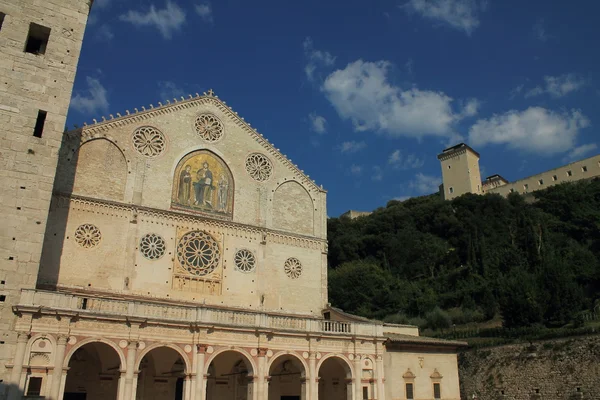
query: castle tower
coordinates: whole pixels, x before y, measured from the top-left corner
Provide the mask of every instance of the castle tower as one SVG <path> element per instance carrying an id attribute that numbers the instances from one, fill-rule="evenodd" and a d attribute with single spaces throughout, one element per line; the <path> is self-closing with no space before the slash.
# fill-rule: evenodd
<path id="1" fill-rule="evenodd" d="M 480 155 L 465 143 L 461 143 L 444 150 L 438 157 L 441 163 L 443 184 L 440 189 L 444 200 L 451 200 L 466 193 L 482 194 L 479 164 Z"/>
<path id="2" fill-rule="evenodd" d="M 12 381 L 11 375 L 21 376 L 18 365 L 6 368 L 14 358 L 18 343 L 27 337 L 14 331 L 15 319 L 12 306 L 18 302 L 21 289 L 35 288 L 38 272 L 43 240 L 56 170 L 57 161 L 87 20 L 93 0 L 0 0 L 0 131 L 1 137 L 0 148 L 0 180 L 2 189 L 0 215 L 2 225 L 0 235 L 0 399 L 4 396 L 9 384 L 21 384 Z M 11 393 L 10 398 L 17 394 Z"/>

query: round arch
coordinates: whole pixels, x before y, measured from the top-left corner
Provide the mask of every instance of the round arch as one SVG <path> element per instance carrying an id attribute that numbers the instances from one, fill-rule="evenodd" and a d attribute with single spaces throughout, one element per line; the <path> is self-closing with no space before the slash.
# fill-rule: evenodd
<path id="1" fill-rule="evenodd" d="M 177 160 L 172 173 L 171 207 L 180 210 L 213 214 L 232 218 L 234 210 L 235 180 L 229 164 L 218 154 L 211 149 L 203 148 L 197 150 L 187 151 L 185 155 Z"/>
<path id="2" fill-rule="evenodd" d="M 252 356 L 245 350 L 241 348 L 234 347 L 232 348 L 227 348 L 221 349 L 213 353 L 206 361 L 203 373 L 206 375 L 211 364 L 216 358 L 220 354 L 230 351 L 239 353 L 244 356 L 248 364 L 252 368 L 251 375 L 254 375 L 258 370 L 256 364 L 255 364 Z"/>
<path id="3" fill-rule="evenodd" d="M 277 359 L 278 359 L 287 355 L 291 356 L 297 359 L 301 364 L 303 366 L 305 375 L 308 375 L 309 367 L 305 359 L 292 351 L 279 351 L 272 356 L 267 364 L 266 371 L 267 369 L 267 373 L 270 373 L 271 369 L 272 366 L 276 363 Z"/>
<path id="4" fill-rule="evenodd" d="M 131 160 L 126 152 L 126 150 L 119 145 L 117 140 L 110 135 L 104 134 L 91 134 L 93 135 L 82 136 L 80 141 L 75 147 L 75 152 L 79 154 L 81 147 L 87 143 L 97 140 L 107 140 L 112 144 L 118 149 L 125 160 L 127 165 L 127 169 L 128 173 L 131 172 Z"/>
<path id="5" fill-rule="evenodd" d="M 315 200 L 311 194 L 310 190 L 305 187 L 305 186 L 300 180 L 293 177 L 294 178 L 285 179 L 281 182 L 277 181 L 275 187 L 271 193 L 270 192 L 269 197 L 272 199 L 274 196 L 274 194 L 279 188 L 287 183 L 293 182 L 299 184 L 301 188 L 305 191 L 307 195 L 310 199 L 313 204 L 314 204 L 316 200 Z"/>
<path id="6" fill-rule="evenodd" d="M 30 337 L 26 347 L 26 353 L 24 354 L 30 354 L 33 344 L 39 339 L 44 339 L 49 340 L 52 346 L 52 352 L 54 352 L 56 348 L 57 344 L 57 342 L 56 338 L 52 335 L 48 334 L 39 333 L 34 335 Z"/>
<path id="7" fill-rule="evenodd" d="M 113 342 L 107 339 L 99 338 L 88 338 L 76 343 L 66 354 L 63 363 L 63 367 L 68 368 L 69 361 L 74 353 L 80 348 L 88 344 L 97 342 L 106 344 L 115 350 L 119 358 L 121 364 L 121 368 L 124 368 L 126 364 L 126 360 L 124 355 L 121 349 Z"/>
<path id="8" fill-rule="evenodd" d="M 191 146 L 186 148 L 178 153 L 174 158 L 171 167 L 171 176 L 174 175 L 182 159 L 191 154 L 200 151 L 204 150 L 212 153 L 221 159 L 228 167 L 231 172 L 231 165 L 225 160 L 225 156 L 222 152 L 217 149 L 213 148 L 208 148 L 207 146 L 199 144 L 201 145 Z"/>
<path id="9" fill-rule="evenodd" d="M 328 359 L 333 358 L 337 358 L 343 361 L 342 365 L 346 371 L 350 376 L 347 377 L 350 378 L 354 378 L 355 374 L 355 372 L 352 367 L 352 363 L 350 361 L 345 355 L 341 354 L 333 354 L 333 353 L 325 356 L 321 358 L 317 364 L 316 368 L 317 374 L 324 362 Z"/>
<path id="10" fill-rule="evenodd" d="M 145 356 L 153 350 L 164 347 L 169 348 L 177 352 L 181 357 L 185 364 L 185 373 L 191 373 L 190 361 L 186 353 L 178 346 L 172 344 L 160 343 L 156 343 L 149 346 L 142 350 L 138 355 L 135 364 L 135 370 L 139 370 L 141 362 Z"/>

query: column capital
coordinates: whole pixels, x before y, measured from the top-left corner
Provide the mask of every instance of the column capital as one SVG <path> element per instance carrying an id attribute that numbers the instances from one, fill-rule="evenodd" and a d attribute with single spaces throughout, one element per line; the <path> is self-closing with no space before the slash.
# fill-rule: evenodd
<path id="1" fill-rule="evenodd" d="M 69 337 L 68 335 L 64 335 L 62 334 L 57 336 L 57 344 L 60 345 L 66 345 L 67 342 Z"/>
<path id="2" fill-rule="evenodd" d="M 20 332 L 18 333 L 17 342 L 20 343 L 27 343 L 30 337 L 30 334 L 26 332 Z"/>
<path id="3" fill-rule="evenodd" d="M 209 346 L 205 344 L 198 344 L 196 345 L 197 349 L 197 353 L 200 354 L 205 354 L 207 351 L 207 349 Z"/>
<path id="4" fill-rule="evenodd" d="M 140 344 L 136 341 L 129 341 L 127 346 L 128 350 L 136 350 L 138 348 L 138 344 Z"/>
<path id="5" fill-rule="evenodd" d="M 354 382 L 354 378 L 346 378 L 345 381 L 347 385 L 349 385 L 353 383 Z"/>
<path id="6" fill-rule="evenodd" d="M 268 349 L 269 348 L 257 348 L 258 357 L 265 357 L 267 353 Z"/>

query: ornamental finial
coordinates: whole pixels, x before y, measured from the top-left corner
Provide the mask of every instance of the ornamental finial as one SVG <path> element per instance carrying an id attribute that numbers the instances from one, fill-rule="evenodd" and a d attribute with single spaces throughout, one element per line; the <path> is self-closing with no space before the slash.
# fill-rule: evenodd
<path id="1" fill-rule="evenodd" d="M 213 95 L 214 97 L 214 91 L 211 89 L 209 89 L 207 93 L 207 95 L 212 97 Z"/>

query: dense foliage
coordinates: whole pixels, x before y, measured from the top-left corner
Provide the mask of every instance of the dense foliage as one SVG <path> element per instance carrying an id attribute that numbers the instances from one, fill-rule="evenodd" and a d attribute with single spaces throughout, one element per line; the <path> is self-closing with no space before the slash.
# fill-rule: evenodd
<path id="1" fill-rule="evenodd" d="M 333 305 L 355 314 L 401 323 L 409 322 L 443 329 L 455 324 L 492 319 L 499 312 L 506 327 L 517 327 L 534 325 L 561 326 L 573 320 L 580 311 L 592 309 L 600 296 L 600 179 L 554 186 L 525 198 L 515 193 L 505 198 L 498 195 L 465 195 L 450 201 L 443 201 L 436 195 L 400 201 L 390 201 L 385 208 L 376 209 L 371 215 L 351 220 L 345 217 L 328 220 L 329 249 L 329 280 L 330 300 Z"/>

